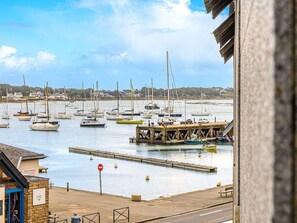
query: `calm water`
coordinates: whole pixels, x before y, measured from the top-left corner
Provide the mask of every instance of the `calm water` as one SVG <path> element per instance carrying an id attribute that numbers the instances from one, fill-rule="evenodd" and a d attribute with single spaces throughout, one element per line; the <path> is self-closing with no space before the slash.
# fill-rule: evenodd
<path id="1" fill-rule="evenodd" d="M 99 162 L 105 166 L 102 174 L 103 192 L 130 197 L 133 194 L 141 194 L 144 199 L 150 199 L 213 187 L 219 182 L 223 184 L 232 183 L 232 171 L 233 151 L 231 146 L 219 146 L 219 151 L 215 154 L 202 151 L 202 157 L 198 158 L 198 150 L 200 146 L 177 145 L 173 146 L 150 145 L 144 144 L 138 145 L 129 143 L 129 137 L 135 136 L 135 125 L 118 125 L 113 121 L 106 121 L 106 128 L 79 128 L 81 117 L 75 117 L 71 120 L 61 120 L 59 132 L 43 132 L 31 131 L 29 127 L 30 122 L 21 122 L 14 116 L 10 121 L 10 129 L 0 129 L 0 142 L 46 154 L 48 158 L 41 160 L 40 164 L 49 168 L 48 173 L 41 176 L 48 177 L 56 186 L 65 186 L 68 181 L 71 188 L 93 191 L 99 191 L 99 184 L 97 166 Z M 217 173 L 205 173 L 176 169 L 120 160 L 107 159 L 96 157 L 90 162 L 90 156 L 68 153 L 69 146 L 77 146 L 149 157 L 154 157 L 219 167 Z M 219 101 L 208 101 L 212 103 L 202 106 L 213 114 L 208 119 L 212 122 L 216 117 L 216 121 L 231 121 L 233 108 L 230 100 Z M 52 102 L 50 106 L 53 113 L 64 111 L 65 102 Z M 192 118 L 190 112 L 201 111 L 201 106 L 196 104 L 186 104 L 187 118 Z M 116 107 L 116 101 L 104 101 L 100 103 L 101 109 L 108 111 Z M 9 104 L 9 113 L 14 113 L 20 110 L 21 104 Z M 185 113 L 184 101 L 179 103 L 175 102 L 178 111 Z M 35 104 L 35 112 L 44 111 L 44 104 L 40 102 Z M 139 101 L 135 103 L 135 110 L 143 109 L 146 101 Z M 130 101 L 121 101 L 121 109 L 129 109 Z M 178 149 L 187 148 L 194 150 L 180 151 L 163 151 L 172 148 Z M 67 109 L 67 113 L 73 113 L 76 109 Z M 93 103 L 87 102 L 86 107 L 91 108 Z M 150 182 L 145 180 L 146 175 L 150 175 Z M 156 101 L 161 106 L 165 105 L 163 101 Z M 81 102 L 76 102 L 76 106 L 81 106 Z M 30 108 L 34 110 L 34 105 L 30 103 Z M 1 105 L 0 109 L 1 115 L 4 107 Z M 113 168 L 116 163 L 118 168 Z"/>

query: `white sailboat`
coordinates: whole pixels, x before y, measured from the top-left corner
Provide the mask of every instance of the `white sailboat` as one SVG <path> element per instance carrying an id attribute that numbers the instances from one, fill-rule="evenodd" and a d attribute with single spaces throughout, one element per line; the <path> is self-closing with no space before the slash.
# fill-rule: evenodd
<path id="1" fill-rule="evenodd" d="M 69 113 L 68 115 L 67 112 L 66 108 L 68 107 L 67 104 L 64 104 L 64 112 L 60 112 L 55 115 L 54 116 L 55 119 L 60 119 L 67 120 L 72 119 L 72 117 Z M 64 86 L 64 93 L 66 96 L 66 91 Z"/>
<path id="2" fill-rule="evenodd" d="M 180 117 L 183 115 L 180 113 L 175 113 L 174 110 L 174 105 L 171 106 L 170 91 L 170 80 L 169 69 L 169 55 L 167 50 L 166 52 L 166 56 L 167 74 L 167 99 L 168 107 L 164 108 L 161 113 L 158 114 L 159 117 Z"/>
<path id="3" fill-rule="evenodd" d="M 47 119 L 45 120 L 37 121 L 33 121 L 32 125 L 30 126 L 31 130 L 38 131 L 57 131 L 60 126 L 60 125 L 58 121 L 50 121 L 49 118 L 49 112 L 48 95 L 48 83 L 46 86 L 46 109 Z"/>
<path id="4" fill-rule="evenodd" d="M 137 120 L 133 119 L 134 114 L 135 116 L 134 109 L 134 94 L 132 80 L 130 80 L 130 92 L 131 108 L 131 114 L 130 116 L 125 118 L 121 120 L 117 120 L 116 123 L 119 124 L 143 124 L 143 120 Z M 138 112 L 137 114 L 139 114 Z"/>
<path id="5" fill-rule="evenodd" d="M 21 110 L 15 114 L 12 115 L 14 116 L 34 116 L 37 114 L 32 113 L 31 109 L 29 113 L 28 100 L 27 98 L 25 99 L 26 105 L 26 110 L 24 113 L 22 110 L 22 103 L 21 106 Z M 25 77 L 23 74 L 24 87 L 26 87 Z M 24 117 L 20 120 L 19 118 L 20 121 L 25 121 L 25 120 L 27 121 Z M 31 121 L 31 118 L 30 119 Z"/>
<path id="6" fill-rule="evenodd" d="M 94 104 L 94 108 L 91 112 L 91 115 L 90 116 L 98 118 L 104 118 L 104 111 L 101 111 L 99 107 L 99 85 L 97 80 L 96 83 L 96 90 L 94 89 L 94 85 L 93 87 L 93 91 L 91 91 L 91 97 L 92 95 L 91 101 L 92 99 Z"/>
<path id="7" fill-rule="evenodd" d="M 203 106 L 201 104 L 201 111 L 199 112 L 194 112 L 190 114 L 193 116 L 210 116 L 211 114 L 209 111 L 208 113 L 206 109 L 203 110 Z M 200 87 L 201 92 L 200 97 L 201 102 L 202 100 L 202 90 Z"/>
<path id="8" fill-rule="evenodd" d="M 77 110 L 73 115 L 76 116 L 86 116 L 90 115 L 90 113 L 86 113 L 85 110 L 85 100 L 86 96 L 84 88 L 84 84 L 82 83 L 83 96 L 84 98 L 82 100 L 82 109 Z"/>
<path id="9" fill-rule="evenodd" d="M 151 101 L 147 104 L 145 105 L 145 109 L 148 110 L 157 110 L 161 108 L 155 103 L 154 102 L 154 97 L 153 88 L 154 90 L 153 85 L 153 79 L 151 79 Z M 148 100 L 149 98 L 149 92 L 148 93 Z M 149 91 L 149 89 L 147 90 Z"/>
<path id="10" fill-rule="evenodd" d="M 6 103 L 4 105 L 4 110 L 2 115 L 2 119 L 9 120 L 10 118 L 10 116 L 8 112 L 8 89 L 6 89 Z"/>
<path id="11" fill-rule="evenodd" d="M 7 97 L 8 93 L 8 91 L 6 88 L 6 105 L 4 105 L 4 112 L 2 116 L 2 119 L 6 119 L 7 121 L 6 123 L 0 123 L 0 128 L 9 128 L 9 124 L 8 120 L 9 120 L 10 117 L 8 113 L 8 95 Z"/>
<path id="12" fill-rule="evenodd" d="M 112 110 L 111 112 L 107 113 L 106 118 L 107 120 L 112 121 L 122 120 L 123 118 L 124 117 L 119 114 L 119 96 L 118 81 L 117 84 L 117 108 Z"/>

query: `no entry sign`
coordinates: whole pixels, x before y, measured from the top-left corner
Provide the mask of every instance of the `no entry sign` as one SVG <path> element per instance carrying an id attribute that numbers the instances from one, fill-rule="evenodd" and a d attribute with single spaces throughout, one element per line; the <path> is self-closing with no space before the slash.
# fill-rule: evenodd
<path id="1" fill-rule="evenodd" d="M 102 164 L 98 164 L 98 170 L 100 173 L 103 169 L 103 165 Z"/>

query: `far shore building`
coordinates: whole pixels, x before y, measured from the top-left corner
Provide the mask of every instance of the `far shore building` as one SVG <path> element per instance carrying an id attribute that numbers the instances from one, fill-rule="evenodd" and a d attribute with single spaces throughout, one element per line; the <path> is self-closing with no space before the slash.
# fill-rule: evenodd
<path id="1" fill-rule="evenodd" d="M 42 92 L 38 91 L 39 92 L 31 92 L 29 96 L 30 97 L 35 99 L 39 99 L 44 97 L 44 94 Z"/>
<path id="2" fill-rule="evenodd" d="M 0 144 L 0 223 L 11 223 L 11 215 L 14 210 L 18 210 L 18 216 L 20 220 L 20 223 L 48 223 L 49 197 L 49 179 L 38 177 L 39 164 L 39 160 L 47 157 L 45 155 L 36 153 L 26 150 L 11 146 Z"/>

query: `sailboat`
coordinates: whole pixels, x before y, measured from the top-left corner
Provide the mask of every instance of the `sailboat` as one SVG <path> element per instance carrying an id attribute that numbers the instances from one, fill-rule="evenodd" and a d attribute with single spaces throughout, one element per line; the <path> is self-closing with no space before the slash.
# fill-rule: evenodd
<path id="1" fill-rule="evenodd" d="M 85 113 L 85 100 L 86 96 L 84 88 L 84 84 L 82 82 L 83 97 L 84 97 L 82 101 L 82 109 L 76 111 L 73 115 L 76 116 L 87 116 L 91 114 L 89 113 Z"/>
<path id="2" fill-rule="evenodd" d="M 98 87 L 99 85 L 97 80 L 96 83 L 96 92 L 93 85 L 93 92 L 91 89 L 91 97 L 92 95 L 91 101 L 93 98 L 94 108 L 91 112 L 91 115 L 90 116 L 98 118 L 104 118 L 104 111 L 101 111 L 99 108 L 99 89 L 98 91 L 99 87 Z"/>
<path id="3" fill-rule="evenodd" d="M 119 114 L 119 94 L 118 81 L 117 83 L 117 108 L 112 110 L 112 111 L 107 113 L 108 115 L 106 117 L 107 120 L 113 121 L 122 120 L 123 118 L 124 117 Z"/>
<path id="4" fill-rule="evenodd" d="M 66 120 L 72 119 L 72 116 L 66 113 L 66 107 L 67 107 L 65 104 L 64 108 L 65 106 L 65 111 L 64 112 L 60 112 L 55 115 L 54 118 L 57 119 L 65 119 L 63 120 L 67 119 Z"/>
<path id="5" fill-rule="evenodd" d="M 34 116 L 37 114 L 32 113 L 32 111 L 29 112 L 28 103 L 27 97 L 26 99 L 26 111 L 24 112 L 23 113 L 22 108 L 21 106 L 21 110 L 15 114 L 12 115 L 15 116 L 22 116 L 21 119 L 19 118 L 20 121 L 28 121 L 28 117 L 27 119 L 23 116 Z M 25 77 L 23 74 L 24 87 L 26 87 Z"/>
<path id="6" fill-rule="evenodd" d="M 6 104 L 4 104 L 4 111 L 2 116 L 2 120 L 3 119 L 9 120 L 10 118 L 10 116 L 8 112 L 8 89 L 6 89 Z"/>
<path id="7" fill-rule="evenodd" d="M 209 112 L 207 112 L 206 108 L 203 112 L 203 107 L 201 104 L 201 112 L 194 112 L 190 114 L 193 116 L 208 116 L 212 114 Z M 201 92 L 200 99 L 202 102 L 202 90 L 200 87 Z"/>
<path id="8" fill-rule="evenodd" d="M 133 117 L 135 113 L 134 112 L 134 98 L 133 87 L 132 80 L 130 80 L 130 90 L 131 88 L 130 92 L 131 108 L 131 116 L 128 118 L 123 119 L 119 120 L 116 121 L 117 124 L 143 124 L 143 120 L 134 120 Z"/>
<path id="9" fill-rule="evenodd" d="M 96 104 L 96 100 L 94 102 L 94 108 L 92 114 L 82 119 L 81 124 L 80 122 L 80 127 L 105 127 L 106 123 L 102 122 L 99 121 L 97 112 L 99 109 L 98 105 Z M 95 94 L 91 92 L 91 96 L 92 94 L 95 99 L 96 99 L 96 98 Z M 98 80 L 97 82 L 97 91 L 98 89 Z"/>
<path id="10" fill-rule="evenodd" d="M 59 122 L 57 121 L 49 121 L 49 111 L 48 94 L 48 84 L 47 82 L 45 91 L 46 95 L 46 109 L 47 119 L 45 120 L 37 121 L 33 121 L 32 125 L 30 126 L 31 130 L 38 131 L 57 131 L 60 126 Z"/>
<path id="11" fill-rule="evenodd" d="M 166 52 L 166 56 L 167 78 L 167 97 L 168 107 L 164 108 L 162 112 L 157 115 L 160 117 L 167 117 L 165 116 L 172 117 L 180 117 L 183 115 L 180 113 L 175 113 L 174 110 L 173 105 L 171 108 L 170 102 L 171 104 L 170 95 L 170 88 L 169 71 L 169 55 L 167 50 Z"/>
<path id="12" fill-rule="evenodd" d="M 4 104 L 4 114 L 2 115 L 2 119 L 6 119 L 8 121 L 5 123 L 0 123 L 0 128 L 9 128 L 9 124 L 8 119 L 9 121 L 8 106 L 8 97 L 7 95 L 8 91 L 6 88 L 6 107 Z"/>
<path id="13" fill-rule="evenodd" d="M 64 112 L 60 112 L 55 115 L 54 118 L 57 119 L 61 119 L 66 120 L 64 119 L 68 120 L 73 118 L 72 117 L 71 115 L 66 113 L 67 104 L 64 104 Z M 66 96 L 66 90 L 64 86 L 64 93 Z"/>
<path id="14" fill-rule="evenodd" d="M 154 89 L 153 86 L 153 79 L 151 79 L 151 102 L 149 102 L 149 103 L 145 105 L 145 109 L 148 110 L 157 110 L 161 108 L 155 103 L 154 104 L 154 100 L 153 89 Z M 148 93 L 148 97 L 149 99 L 149 95 Z"/>

